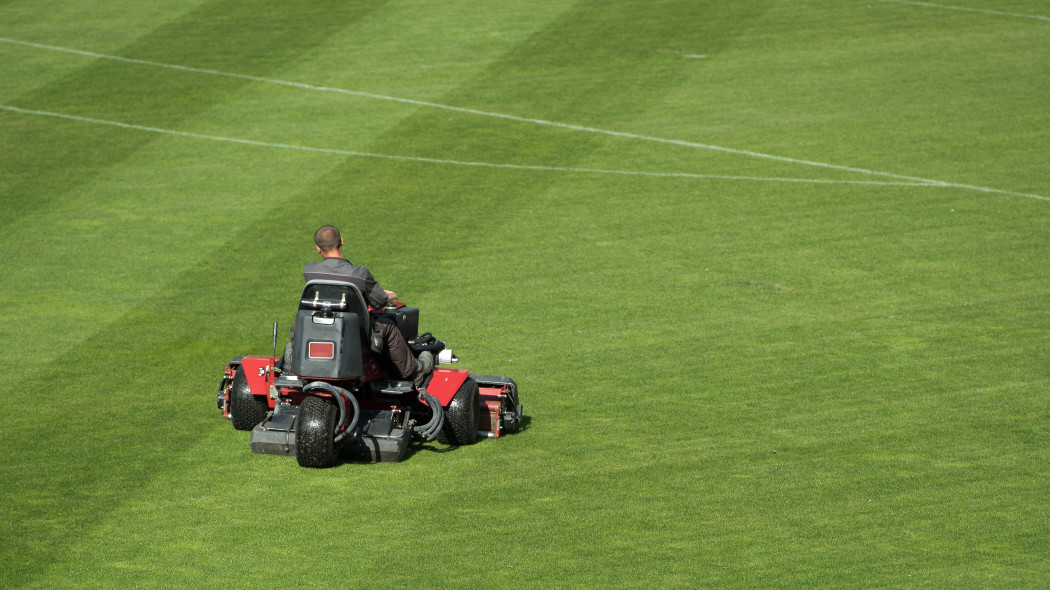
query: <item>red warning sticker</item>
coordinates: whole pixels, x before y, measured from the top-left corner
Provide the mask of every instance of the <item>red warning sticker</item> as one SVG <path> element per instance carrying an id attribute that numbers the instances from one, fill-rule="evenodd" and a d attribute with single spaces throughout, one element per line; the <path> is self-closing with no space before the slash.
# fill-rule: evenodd
<path id="1" fill-rule="evenodd" d="M 334 359 L 335 346 L 334 342 L 316 342 L 312 341 L 308 343 L 308 358 L 313 359 L 325 359 L 329 360 Z"/>

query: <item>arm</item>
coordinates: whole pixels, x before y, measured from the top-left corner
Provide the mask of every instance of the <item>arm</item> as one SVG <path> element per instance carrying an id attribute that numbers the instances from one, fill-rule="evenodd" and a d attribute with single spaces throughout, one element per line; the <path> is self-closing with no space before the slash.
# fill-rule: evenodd
<path id="1" fill-rule="evenodd" d="M 375 309 L 381 309 L 391 302 L 396 301 L 398 295 L 394 292 L 383 289 L 375 279 L 367 268 L 360 266 L 355 271 L 364 282 L 367 291 L 363 292 L 369 305 Z"/>
<path id="2" fill-rule="evenodd" d="M 386 306 L 389 302 L 393 300 L 390 296 L 391 292 L 386 291 L 376 282 L 367 293 L 364 293 L 367 303 L 374 309 L 380 309 Z"/>

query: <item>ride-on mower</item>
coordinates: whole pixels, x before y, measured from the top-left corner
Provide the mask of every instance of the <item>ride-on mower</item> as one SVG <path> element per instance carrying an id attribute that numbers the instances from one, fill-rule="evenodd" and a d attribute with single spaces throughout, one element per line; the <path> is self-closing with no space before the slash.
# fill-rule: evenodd
<path id="1" fill-rule="evenodd" d="M 274 324 L 273 356 L 238 356 L 228 363 L 218 391 L 217 405 L 237 430 L 251 430 L 250 444 L 252 452 L 294 456 L 303 467 L 326 467 L 336 464 L 341 452 L 371 461 L 401 461 L 414 441 L 437 441 L 454 445 L 469 445 L 479 437 L 495 438 L 516 431 L 523 416 L 516 384 L 511 378 L 476 375 L 467 370 L 436 367 L 418 389 L 413 381 L 391 378 L 382 358 L 371 351 L 369 344 L 372 321 L 392 322 L 397 326 L 415 354 L 429 350 L 440 365 L 459 361 L 443 343 L 429 334 L 418 335 L 419 310 L 397 301 L 383 309 L 370 309 L 356 285 L 345 281 L 315 280 L 307 283 L 300 297 L 290 355 L 277 362 L 277 323 Z"/>

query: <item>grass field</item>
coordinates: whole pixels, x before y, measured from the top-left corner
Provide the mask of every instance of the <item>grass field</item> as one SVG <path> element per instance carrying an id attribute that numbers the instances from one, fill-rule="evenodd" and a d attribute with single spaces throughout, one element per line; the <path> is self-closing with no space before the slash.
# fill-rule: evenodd
<path id="1" fill-rule="evenodd" d="M 536 0 L 518 4 L 479 0 L 109 0 L 0 0 L 0 401 L 0 588 L 350 588 L 1045 587 L 1050 577 L 1050 275 L 1050 6 L 1039 0 L 738 0 Z M 450 343 L 467 369 L 513 377 L 521 388 L 528 428 L 513 436 L 459 448 L 428 443 L 399 464 L 346 463 L 327 470 L 300 469 L 293 459 L 250 454 L 247 435 L 220 418 L 214 396 L 225 362 L 239 354 L 267 354 L 273 320 L 287 329 L 316 226 L 342 227 L 349 257 L 422 311 L 422 327 Z"/>

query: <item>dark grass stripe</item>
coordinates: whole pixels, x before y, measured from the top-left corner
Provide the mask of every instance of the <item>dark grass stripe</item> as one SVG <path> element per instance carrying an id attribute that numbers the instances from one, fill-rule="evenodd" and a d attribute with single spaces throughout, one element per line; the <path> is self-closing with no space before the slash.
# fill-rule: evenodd
<path id="1" fill-rule="evenodd" d="M 683 58 L 683 54 L 702 53 L 715 54 L 731 46 L 735 39 L 768 9 L 770 2 L 726 3 L 667 0 L 656 2 L 581 2 L 474 79 L 437 102 L 510 115 L 611 128 L 644 112 L 661 96 L 687 81 L 699 66 L 697 61 Z M 547 128 L 521 122 L 500 122 L 486 117 L 424 109 L 376 141 L 370 152 L 404 153 L 407 145 L 412 155 L 471 160 L 484 153 L 486 161 L 546 166 L 570 166 L 609 141 L 608 137 L 572 130 Z"/>
<path id="2" fill-rule="evenodd" d="M 575 123 L 594 124 L 643 112 L 667 89 L 681 83 L 703 63 L 683 58 L 686 54 L 705 54 L 712 57 L 732 46 L 736 39 L 771 8 L 774 3 L 767 0 L 740 3 L 690 2 L 680 0 L 632 1 L 611 3 L 590 0 L 576 4 L 574 8 L 489 69 L 487 75 L 459 91 L 464 98 L 487 109 L 486 99 L 497 98 L 499 107 L 544 118 L 563 113 L 572 115 Z M 505 102 L 509 98 L 516 102 L 509 105 Z"/>
<path id="3" fill-rule="evenodd" d="M 164 26 L 123 48 L 121 56 L 203 68 L 216 68 L 259 76 L 280 67 L 383 5 L 383 1 L 318 1 L 305 3 L 290 11 L 285 4 L 227 0 L 208 3 L 177 21 Z M 194 73 L 178 73 L 154 67 L 102 60 L 11 101 L 14 106 L 158 127 L 178 128 L 178 122 L 188 119 L 229 98 L 249 81 Z M 8 224 L 14 224 L 31 212 L 45 210 L 54 199 L 92 178 L 155 139 L 152 135 L 100 128 L 85 129 L 80 125 L 3 113 L 0 120 L 4 165 L 0 171 L 0 206 L 6 213 L 0 221 L 0 230 Z"/>

